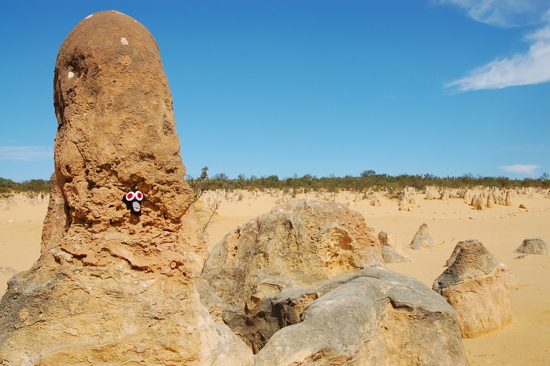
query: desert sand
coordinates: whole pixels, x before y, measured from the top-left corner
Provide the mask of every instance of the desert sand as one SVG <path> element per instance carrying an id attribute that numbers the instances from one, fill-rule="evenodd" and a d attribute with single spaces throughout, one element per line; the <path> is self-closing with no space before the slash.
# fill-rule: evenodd
<path id="1" fill-rule="evenodd" d="M 431 288 L 433 282 L 445 269 L 444 265 L 458 241 L 477 238 L 501 261 L 508 265 L 519 282 L 519 290 L 507 290 L 513 313 L 513 323 L 502 330 L 472 339 L 464 339 L 464 343 L 471 365 L 550 365 L 550 270 L 550 256 L 531 255 L 524 259 L 514 259 L 520 255 L 514 252 L 524 239 L 538 237 L 550 240 L 550 199 L 538 194 L 513 197 L 513 206 L 497 206 L 481 211 L 475 211 L 462 199 L 452 198 L 448 201 L 424 199 L 424 195 L 416 195 L 416 203 L 421 207 L 415 207 L 408 211 L 399 211 L 397 201 L 380 196 L 381 206 L 371 206 L 369 200 L 353 202 L 354 194 L 342 192 L 335 199 L 364 215 L 368 226 L 374 228 L 374 234 L 383 231 L 395 234 L 400 241 L 405 251 L 415 261 L 406 263 L 387 264 L 388 268 L 400 273 L 417 278 Z M 42 225 L 47 209 L 47 200 L 33 204 L 22 196 L 18 196 L 17 203 L 6 209 L 6 202 L 0 200 L 0 295 L 4 294 L 7 282 L 11 276 L 9 268 L 19 272 L 30 268 L 39 255 Z M 276 203 L 276 198 L 267 194 L 252 197 L 245 191 L 243 200 L 231 202 L 222 199 L 218 210 L 207 230 L 209 249 L 234 227 L 269 211 Z M 427 224 L 431 233 L 440 244 L 438 248 L 429 250 L 411 250 L 408 245 L 422 223 Z M 301 194 L 295 198 L 322 199 L 311 193 L 307 195 Z M 519 209 L 521 203 L 527 209 Z"/>

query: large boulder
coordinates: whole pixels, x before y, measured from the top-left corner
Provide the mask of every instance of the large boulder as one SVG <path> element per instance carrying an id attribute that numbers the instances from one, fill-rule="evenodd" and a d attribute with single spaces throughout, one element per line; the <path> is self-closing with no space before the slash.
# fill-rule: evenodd
<path id="1" fill-rule="evenodd" d="M 275 207 L 270 212 L 236 228 L 216 245 L 205 264 L 202 275 L 210 285 L 201 287 L 201 301 L 215 314 L 221 313 L 222 320 L 251 347 L 255 354 L 255 365 L 405 365 L 418 364 L 467 365 L 455 311 L 442 297 L 415 279 L 389 271 L 381 262 L 378 240 L 371 233 L 362 216 L 337 203 L 299 200 Z"/>
<path id="2" fill-rule="evenodd" d="M 378 235 L 378 239 L 381 245 L 382 255 L 384 263 L 390 263 L 409 262 L 413 261 L 411 257 L 406 254 L 403 249 L 400 242 L 395 234 L 383 232 L 385 231 L 381 231 Z"/>
<path id="3" fill-rule="evenodd" d="M 463 338 L 472 338 L 493 331 L 498 330 L 511 323 L 512 319 L 511 307 L 506 291 L 506 278 L 508 274 L 496 257 L 492 254 L 477 240 L 466 240 L 458 243 L 453 254 L 454 258 L 447 269 L 434 281 L 433 289 L 444 297 L 456 310 Z"/>
<path id="4" fill-rule="evenodd" d="M 409 246 L 410 248 L 415 250 L 436 248 L 437 244 L 434 238 L 430 232 L 428 228 L 427 224 L 423 223 L 419 228 L 417 232 L 413 238 Z"/>
<path id="5" fill-rule="evenodd" d="M 296 285 L 314 285 L 339 275 L 360 270 L 366 264 L 382 264 L 380 244 L 367 226 L 363 217 L 360 213 L 350 210 L 347 206 L 333 202 L 322 202 L 306 199 L 292 201 L 275 207 L 268 213 L 254 219 L 234 229 L 215 246 L 205 264 L 202 274 L 221 300 L 223 320 L 232 330 L 243 338 L 255 352 L 262 348 L 272 334 L 279 329 L 278 320 L 274 318 L 266 322 L 266 312 L 257 307 L 264 298 L 275 295 L 284 289 Z"/>
<path id="6" fill-rule="evenodd" d="M 381 266 L 372 266 L 352 274 L 343 274 L 311 288 L 291 287 L 272 297 L 275 311 L 286 326 L 273 335 L 262 350 L 255 357 L 255 366 L 327 365 L 376 365 L 397 366 L 420 365 L 441 365 L 456 366 L 469 364 L 463 347 L 454 309 L 442 297 L 417 280 L 391 271 Z"/>
<path id="7" fill-rule="evenodd" d="M 193 272 L 201 270 L 200 259 L 205 256 L 204 243 L 191 208 L 192 192 L 184 179 L 185 170 L 179 154 L 179 145 L 172 108 L 172 100 L 156 42 L 146 28 L 134 19 L 115 11 L 96 13 L 85 18 L 70 33 L 60 48 L 55 67 L 54 96 L 58 127 L 54 150 L 55 164 L 50 202 L 44 225 L 40 258 L 31 269 L 13 277 L 0 304 L 0 363 L 12 365 L 43 365 L 122 364 L 145 365 L 181 364 L 192 365 L 251 365 L 254 357 L 248 347 L 224 325 L 215 322 L 200 301 L 194 283 Z"/>
<path id="8" fill-rule="evenodd" d="M 550 247 L 547 241 L 541 238 L 532 238 L 528 239 L 525 239 L 522 243 L 514 252 L 519 253 L 539 255 L 550 255 Z"/>

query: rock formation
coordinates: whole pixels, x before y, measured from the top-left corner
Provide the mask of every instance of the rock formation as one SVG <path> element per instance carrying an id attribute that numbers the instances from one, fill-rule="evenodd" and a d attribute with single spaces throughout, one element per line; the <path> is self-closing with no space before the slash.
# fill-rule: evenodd
<path id="1" fill-rule="evenodd" d="M 474 209 L 477 210 L 483 211 L 487 209 L 486 208 L 484 201 L 484 197 L 482 195 L 478 195 L 480 196 L 475 197 L 475 201 L 473 203 Z"/>
<path id="2" fill-rule="evenodd" d="M 276 314 L 286 326 L 274 334 L 255 357 L 255 366 L 332 365 L 388 365 L 397 366 L 420 365 L 446 365 L 453 366 L 468 365 L 454 311 L 450 305 L 436 293 L 415 279 L 393 272 L 379 266 L 372 266 L 351 274 L 344 274 L 313 287 L 291 287 L 272 297 Z"/>
<path id="3" fill-rule="evenodd" d="M 499 262 L 500 276 L 506 289 L 510 289 L 515 290 L 519 288 L 518 283 L 515 277 L 508 266 L 504 262 Z M 452 265 L 456 259 L 458 255 L 463 248 L 468 248 L 468 243 L 477 240 L 472 240 L 461 242 L 466 244 L 462 245 L 456 245 L 450 257 L 446 262 L 445 266 L 448 267 Z"/>
<path id="4" fill-rule="evenodd" d="M 429 249 L 437 247 L 435 240 L 429 231 L 427 226 L 424 222 L 419 228 L 419 229 L 413 238 L 409 246 L 410 248 L 415 250 L 424 249 Z"/>
<path id="5" fill-rule="evenodd" d="M 495 197 L 493 192 L 489 192 L 488 196 L 487 197 L 486 206 L 487 208 L 491 208 L 495 207 L 496 201 Z"/>
<path id="6" fill-rule="evenodd" d="M 403 250 L 401 244 L 398 239 L 394 234 L 388 233 L 381 231 L 378 235 L 378 239 L 381 245 L 382 255 L 384 263 L 388 263 L 409 262 L 414 261 Z"/>
<path id="7" fill-rule="evenodd" d="M 408 202 L 404 199 L 403 199 L 399 201 L 399 206 L 398 210 L 401 211 L 411 211 L 411 209 Z"/>
<path id="8" fill-rule="evenodd" d="M 506 190 L 505 206 L 511 206 L 513 205 L 511 196 L 511 192 L 509 189 L 507 192 Z"/>
<path id="9" fill-rule="evenodd" d="M 0 304 L 0 364 L 29 365 L 131 364 L 140 365 L 184 364 L 189 365 L 251 365 L 254 357 L 245 344 L 225 326 L 215 322 L 200 301 L 193 282 L 193 272 L 200 269 L 199 260 L 205 256 L 203 243 L 190 206 L 193 194 L 184 179 L 185 170 L 180 157 L 171 96 L 156 42 L 145 27 L 130 17 L 114 11 L 96 13 L 85 18 L 71 31 L 60 48 L 55 66 L 54 101 L 58 124 L 54 150 L 55 170 L 51 183 L 52 191 L 43 233 L 40 258 L 30 270 L 14 275 Z M 139 209 L 131 212 L 121 199 L 130 191 L 141 191 Z"/>
<path id="10" fill-rule="evenodd" d="M 425 198 L 427 200 L 432 200 L 434 199 L 434 195 L 433 191 L 429 188 L 426 188 L 425 195 L 426 193 Z"/>
<path id="11" fill-rule="evenodd" d="M 525 239 L 522 243 L 514 252 L 519 253 L 539 255 L 550 255 L 550 247 L 547 241 L 541 238 L 533 238 L 529 239 Z"/>
<path id="12" fill-rule="evenodd" d="M 221 313 L 222 320 L 256 352 L 255 365 L 336 365 L 387 364 L 395 365 L 430 364 L 467 365 L 457 321 L 452 307 L 441 297 L 418 281 L 388 270 L 381 264 L 378 240 L 371 233 L 360 214 L 336 203 L 299 200 L 274 207 L 270 212 L 236 228 L 215 246 L 205 264 L 202 276 L 210 285 L 204 284 L 200 290 L 201 300 L 215 317 Z"/>
<path id="13" fill-rule="evenodd" d="M 254 351 L 258 351 L 279 327 L 277 319 L 265 325 L 266 316 L 263 311 L 256 315 L 258 305 L 265 297 L 273 295 L 292 285 L 313 285 L 341 274 L 359 271 L 365 263 L 382 264 L 380 245 L 376 237 L 371 234 L 361 214 L 335 202 L 322 202 L 305 199 L 292 201 L 275 207 L 270 212 L 236 228 L 222 239 L 213 249 L 204 266 L 202 277 L 208 281 L 223 304 L 222 313 L 223 319 L 234 332 L 242 336 Z M 260 325 L 251 326 L 254 322 Z"/>
<path id="14" fill-rule="evenodd" d="M 511 323 L 512 319 L 510 304 L 506 293 L 505 282 L 502 274 L 503 270 L 498 259 L 485 248 L 482 243 L 476 240 L 460 241 L 455 248 L 455 258 L 447 269 L 434 281 L 433 289 L 444 297 L 456 311 L 463 338 L 472 338 L 493 331 L 498 330 Z"/>

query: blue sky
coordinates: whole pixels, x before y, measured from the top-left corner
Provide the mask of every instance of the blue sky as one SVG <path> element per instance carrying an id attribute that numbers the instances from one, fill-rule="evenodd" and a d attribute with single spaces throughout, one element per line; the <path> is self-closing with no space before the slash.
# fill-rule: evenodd
<path id="1" fill-rule="evenodd" d="M 210 174 L 223 173 L 234 179 L 240 174 L 259 176 L 277 174 L 280 178 L 305 175 L 330 176 L 359 175 L 364 169 L 392 175 L 409 174 L 507 176 L 511 178 L 538 177 L 550 169 L 550 0 L 234 0 L 78 1 L 0 0 L 0 176 L 17 181 L 35 178 L 48 179 L 53 171 L 53 141 L 57 127 L 53 106 L 53 70 L 58 49 L 72 28 L 87 15 L 101 10 L 117 10 L 131 16 L 146 26 L 157 40 L 174 99 L 174 105 L 183 161 L 189 175 L 198 176 L 201 168 L 208 165 Z"/>

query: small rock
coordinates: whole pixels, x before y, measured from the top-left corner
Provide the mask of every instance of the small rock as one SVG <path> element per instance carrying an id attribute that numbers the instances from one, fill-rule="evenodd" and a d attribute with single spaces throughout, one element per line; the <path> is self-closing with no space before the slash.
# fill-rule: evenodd
<path id="1" fill-rule="evenodd" d="M 433 248 L 438 247 L 426 224 L 422 224 L 417 232 L 413 238 L 409 246 L 412 249 L 417 250 L 425 248 Z"/>
<path id="2" fill-rule="evenodd" d="M 532 238 L 530 239 L 525 239 L 520 246 L 513 252 L 517 253 L 521 253 L 539 255 L 550 255 L 550 247 L 548 243 L 545 239 L 539 238 Z"/>

